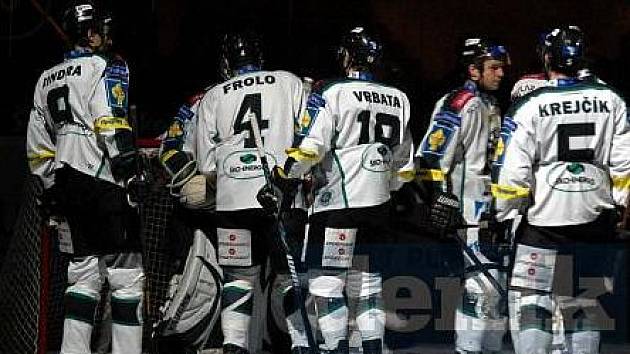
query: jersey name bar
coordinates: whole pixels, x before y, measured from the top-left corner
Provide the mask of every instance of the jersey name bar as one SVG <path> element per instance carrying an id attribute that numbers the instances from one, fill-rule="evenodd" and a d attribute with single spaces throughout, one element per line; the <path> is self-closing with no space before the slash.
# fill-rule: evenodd
<path id="1" fill-rule="evenodd" d="M 44 88 L 50 84 L 55 81 L 60 80 L 67 76 L 81 76 L 81 65 L 76 66 L 71 65 L 61 69 L 57 71 L 52 73 L 48 76 L 44 78 L 42 88 Z"/>
<path id="2" fill-rule="evenodd" d="M 273 75 L 265 75 L 264 77 L 258 76 L 247 77 L 243 79 L 236 80 L 230 83 L 223 86 L 223 91 L 225 95 L 232 90 L 235 91 L 244 87 L 249 87 L 254 85 L 273 84 L 277 81 Z"/>
<path id="3" fill-rule="evenodd" d="M 353 91 L 353 94 L 358 101 L 361 102 L 365 101 L 371 103 L 378 103 L 397 108 L 401 107 L 400 101 L 398 97 L 391 95 L 376 92 L 364 91 Z"/>
<path id="4" fill-rule="evenodd" d="M 595 98 L 591 100 L 585 98 L 582 100 L 557 102 L 546 104 L 540 104 L 538 108 L 540 117 L 544 117 L 565 114 L 592 113 L 611 113 L 608 104 L 610 102 L 603 100 L 599 100 Z"/>

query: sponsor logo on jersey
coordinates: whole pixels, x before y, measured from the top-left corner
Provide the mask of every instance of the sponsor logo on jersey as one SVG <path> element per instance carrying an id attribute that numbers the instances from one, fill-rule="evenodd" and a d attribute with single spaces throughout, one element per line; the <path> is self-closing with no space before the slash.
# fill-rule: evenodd
<path id="1" fill-rule="evenodd" d="M 586 113 L 610 113 L 609 102 L 605 100 L 601 100 L 596 97 L 591 98 L 587 97 L 584 97 L 580 100 L 571 101 L 567 100 L 559 102 L 555 102 L 546 104 L 540 104 L 538 107 L 540 117 L 545 117 L 558 115 L 562 115 Z"/>
<path id="2" fill-rule="evenodd" d="M 263 169 L 258 157 L 254 151 L 248 150 L 243 151 L 236 151 L 229 154 L 225 159 L 223 163 L 223 168 L 224 172 L 229 178 L 238 179 L 250 179 L 264 176 Z M 272 166 L 277 164 L 275 157 L 267 152 L 267 159 L 270 165 Z"/>
<path id="3" fill-rule="evenodd" d="M 80 76 L 82 71 L 81 70 L 81 65 L 74 66 L 70 65 L 55 72 L 50 73 L 48 76 L 44 77 L 42 88 L 44 88 L 53 82 L 61 80 L 68 76 Z"/>
<path id="4" fill-rule="evenodd" d="M 438 123 L 436 123 L 429 134 L 425 142 L 422 150 L 424 154 L 429 154 L 441 156 L 443 155 L 445 149 L 448 145 L 450 139 L 454 131 L 452 127 Z"/>
<path id="5" fill-rule="evenodd" d="M 119 108 L 126 108 L 127 104 L 127 92 L 128 86 L 125 82 L 118 79 L 105 79 L 108 100 L 110 107 Z"/>
<path id="6" fill-rule="evenodd" d="M 324 206 L 328 206 L 330 203 L 332 199 L 332 192 L 328 190 L 322 193 L 319 199 L 321 205 Z"/>
<path id="7" fill-rule="evenodd" d="M 388 106 L 397 108 L 401 108 L 401 104 L 399 98 L 393 95 L 371 91 L 353 91 L 354 97 L 360 102 L 365 102 L 382 104 Z"/>
<path id="8" fill-rule="evenodd" d="M 604 176 L 603 171 L 590 164 L 574 163 L 567 164 L 560 164 L 551 168 L 547 176 L 547 182 L 553 189 L 566 192 L 586 192 L 598 189 L 604 183 Z"/>
<path id="9" fill-rule="evenodd" d="M 256 85 L 274 84 L 276 82 L 276 78 L 272 75 L 267 75 L 263 76 L 258 75 L 254 76 L 250 76 L 245 78 L 235 80 L 227 84 L 223 85 L 224 95 L 231 91 L 235 91 L 241 89 L 245 87 L 250 87 Z"/>
<path id="10" fill-rule="evenodd" d="M 367 170 L 373 172 L 381 173 L 390 171 L 392 166 L 393 158 L 391 150 L 387 146 L 380 143 L 376 143 L 368 146 L 364 151 L 362 155 L 362 167 Z"/>

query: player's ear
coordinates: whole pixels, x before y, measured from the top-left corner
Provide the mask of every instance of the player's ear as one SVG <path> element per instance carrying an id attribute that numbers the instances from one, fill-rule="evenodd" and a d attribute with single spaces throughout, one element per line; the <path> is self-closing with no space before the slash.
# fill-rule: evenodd
<path id="1" fill-rule="evenodd" d="M 467 69 L 469 78 L 474 81 L 478 81 L 481 77 L 481 72 L 477 65 L 473 64 L 469 64 Z"/>

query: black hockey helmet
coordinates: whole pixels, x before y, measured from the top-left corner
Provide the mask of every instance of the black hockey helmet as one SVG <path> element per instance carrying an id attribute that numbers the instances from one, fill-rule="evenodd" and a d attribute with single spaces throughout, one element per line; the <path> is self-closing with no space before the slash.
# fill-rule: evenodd
<path id="1" fill-rule="evenodd" d="M 81 46 L 87 46 L 88 40 L 88 30 L 92 29 L 103 36 L 111 39 L 114 30 L 113 19 L 111 13 L 104 11 L 96 6 L 95 3 L 89 0 L 80 0 L 76 1 L 72 1 L 70 6 L 66 9 L 63 15 L 63 29 L 73 45 L 77 44 Z"/>
<path id="2" fill-rule="evenodd" d="M 553 69 L 565 72 L 576 72 L 582 68 L 584 64 L 584 35 L 579 27 L 573 25 L 554 29 L 546 35 L 541 42 L 539 51 L 544 62 L 545 55 L 548 55 L 548 65 Z"/>
<path id="3" fill-rule="evenodd" d="M 350 68 L 357 68 L 361 70 L 370 70 L 377 64 L 382 54 L 382 45 L 380 41 L 370 34 L 362 27 L 355 27 L 343 36 L 337 52 L 337 57 L 339 62 L 344 70 Z"/>
<path id="4" fill-rule="evenodd" d="M 230 33 L 225 35 L 222 42 L 220 64 L 220 74 L 226 80 L 234 76 L 238 70 L 248 66 L 261 69 L 263 65 L 263 58 L 262 41 L 259 35 L 251 31 L 241 32 Z"/>
<path id="5" fill-rule="evenodd" d="M 504 45 L 498 44 L 486 38 L 469 38 L 464 41 L 460 54 L 460 63 L 463 68 L 465 68 L 472 64 L 479 66 L 486 60 L 489 59 L 501 60 L 508 64 L 510 60 L 508 51 Z"/>
<path id="6" fill-rule="evenodd" d="M 69 38 L 72 44 L 77 44 L 83 46 L 87 46 L 87 40 L 88 30 L 96 27 L 97 19 L 96 7 L 91 1 L 85 0 L 83 1 L 72 1 L 70 6 L 64 11 L 62 25 L 64 31 Z"/>

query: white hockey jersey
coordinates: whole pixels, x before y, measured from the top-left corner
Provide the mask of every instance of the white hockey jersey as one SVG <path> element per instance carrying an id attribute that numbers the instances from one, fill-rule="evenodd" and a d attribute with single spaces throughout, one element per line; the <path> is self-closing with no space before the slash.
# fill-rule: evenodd
<path id="1" fill-rule="evenodd" d="M 491 181 L 490 177 L 493 148 L 499 133 L 501 122 L 500 112 L 494 98 L 479 91 L 473 81 L 467 81 L 463 87 L 444 96 L 436 103 L 429 128 L 416 152 L 418 160 L 418 179 L 434 184 L 432 187 L 451 192 L 459 198 L 462 216 L 469 225 L 477 225 L 481 213 L 490 211 L 491 193 Z"/>
<path id="2" fill-rule="evenodd" d="M 105 57 L 85 51 L 71 51 L 63 62 L 43 72 L 37 83 L 34 95 L 34 105 L 31 111 L 27 141 L 27 152 L 32 172 L 44 176 L 50 172 L 50 165 L 40 163 L 54 153 L 54 169 L 59 168 L 66 164 L 83 173 L 111 182 L 115 183 L 110 168 L 110 159 L 131 148 L 131 139 L 115 139 L 116 134 L 121 131 L 128 133 L 132 130 L 127 121 L 127 96 L 129 80 L 128 68 L 125 62 L 118 57 Z M 55 137 L 44 135 L 45 126 L 51 127 Z"/>
<path id="3" fill-rule="evenodd" d="M 319 84 L 309 97 L 306 110 L 300 122 L 300 128 L 303 138 L 297 147 L 289 150 L 289 155 L 296 160 L 289 172 L 290 176 L 297 177 L 301 176 L 317 163 L 325 176 L 323 186 L 316 191 L 312 209 L 313 213 L 329 210 L 375 206 L 387 202 L 390 198 L 390 190 L 395 187 L 398 177 L 413 179 L 413 163 L 411 147 L 411 137 L 408 127 L 410 116 L 410 105 L 406 94 L 398 89 L 370 81 L 353 79 L 326 82 Z"/>
<path id="4" fill-rule="evenodd" d="M 262 208 L 256 199 L 256 194 L 265 183 L 263 172 L 251 129 L 250 119 L 257 119 L 269 165 L 283 165 L 287 157 L 285 150 L 292 145 L 297 122 L 302 105 L 305 100 L 301 79 L 290 73 L 285 71 L 256 71 L 240 75 L 214 87 L 205 94 L 199 105 L 198 111 L 197 140 L 197 156 L 199 169 L 202 174 L 217 173 L 217 190 L 216 203 L 218 211 L 226 211 L 255 208 Z"/>
<path id="5" fill-rule="evenodd" d="M 504 119 L 501 137 L 497 144 L 494 166 L 496 183 L 493 187 L 493 194 L 497 200 L 497 217 L 502 220 L 514 217 L 520 208 L 531 200 L 527 210 L 528 222 L 540 226 L 576 225 L 593 221 L 603 209 L 610 209 L 616 205 L 625 206 L 630 184 L 630 128 L 625 103 L 621 97 L 605 85 L 592 81 L 568 79 L 555 81 L 554 86 L 540 88 L 515 103 Z"/>

